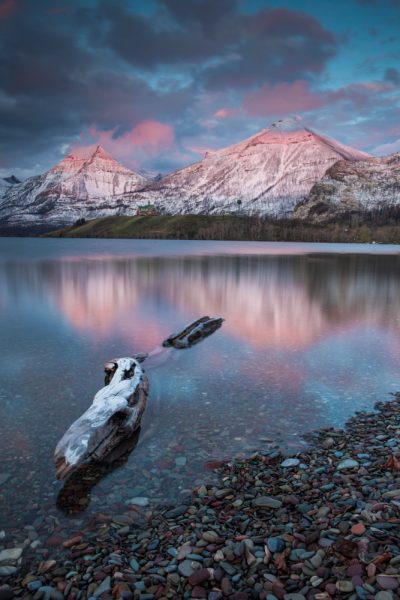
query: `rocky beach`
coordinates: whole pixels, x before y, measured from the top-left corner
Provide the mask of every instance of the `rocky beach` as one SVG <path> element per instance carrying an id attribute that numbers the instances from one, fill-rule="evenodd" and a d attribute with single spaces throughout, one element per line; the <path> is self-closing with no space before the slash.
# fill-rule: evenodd
<path id="1" fill-rule="evenodd" d="M 84 528 L 78 526 L 66 533 L 52 514 L 18 530 L 0 530 L 0 600 L 10 600 L 14 597 L 50 600 L 98 598 L 117 598 L 146 600 L 191 598 L 244 600 L 248 599 L 289 600 L 344 598 L 366 600 L 392 600 L 400 597 L 400 397 L 398 393 L 393 401 L 377 404 L 375 413 L 359 412 L 348 421 L 344 430 L 328 428 L 309 436 L 307 449 L 293 456 L 283 456 L 272 441 L 265 440 L 265 447 L 249 458 L 237 457 L 229 462 L 214 462 L 207 466 L 218 474 L 218 483 L 206 481 L 173 506 L 152 506 L 150 498 L 137 497 L 122 514 L 97 513 Z"/>

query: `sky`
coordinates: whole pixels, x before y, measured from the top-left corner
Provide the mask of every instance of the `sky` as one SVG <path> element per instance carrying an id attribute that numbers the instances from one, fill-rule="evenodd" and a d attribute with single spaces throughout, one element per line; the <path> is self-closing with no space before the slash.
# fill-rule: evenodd
<path id="1" fill-rule="evenodd" d="M 141 172 L 165 174 L 201 159 L 206 151 L 233 144 L 265 128 L 278 119 L 295 115 L 302 124 L 350 145 L 380 156 L 400 149 L 400 0 L 0 0 L 0 175 L 24 178 L 47 171 L 69 151 L 99 143 L 124 165 Z"/>

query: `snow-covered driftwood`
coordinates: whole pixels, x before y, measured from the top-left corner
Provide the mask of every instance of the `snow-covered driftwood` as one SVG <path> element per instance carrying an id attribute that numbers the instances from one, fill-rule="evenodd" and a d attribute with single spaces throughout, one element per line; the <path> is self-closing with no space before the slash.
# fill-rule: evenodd
<path id="1" fill-rule="evenodd" d="M 109 361 L 105 366 L 105 386 L 96 393 L 92 404 L 86 412 L 72 424 L 57 445 L 54 456 L 58 479 L 63 479 L 84 464 L 101 461 L 140 427 L 141 418 L 145 409 L 149 386 L 147 378 L 140 364 L 148 358 L 159 360 L 160 356 L 169 352 L 168 347 L 180 349 L 188 348 L 210 335 L 222 325 L 223 319 L 206 316 L 190 324 L 179 333 L 168 337 L 159 348 L 148 354 L 139 354 L 132 358 L 120 358 Z"/>
<path id="2" fill-rule="evenodd" d="M 221 327 L 223 320 L 222 318 L 212 318 L 205 316 L 192 323 L 179 333 L 170 335 L 163 343 L 163 347 L 169 347 L 171 346 L 178 349 L 182 349 L 190 347 L 212 334 L 215 331 Z"/>
<path id="3" fill-rule="evenodd" d="M 70 427 L 58 443 L 55 452 L 55 461 L 58 479 L 63 479 L 84 462 L 100 460 L 125 439 L 129 437 L 140 425 L 141 417 L 145 409 L 148 392 L 148 380 L 138 361 L 132 358 L 120 358 L 108 362 L 105 367 L 106 376 L 110 383 L 98 391 L 89 409 L 77 420 Z"/>

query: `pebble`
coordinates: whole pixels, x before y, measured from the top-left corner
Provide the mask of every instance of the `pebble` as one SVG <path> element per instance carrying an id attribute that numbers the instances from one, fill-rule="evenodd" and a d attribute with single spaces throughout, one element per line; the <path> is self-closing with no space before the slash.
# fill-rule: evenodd
<path id="1" fill-rule="evenodd" d="M 181 575 L 185 577 L 190 577 L 193 573 L 193 569 L 190 560 L 183 560 L 178 566 L 178 570 Z"/>
<path id="2" fill-rule="evenodd" d="M 6 576 L 15 574 L 17 572 L 17 568 L 13 566 L 0 566 L 0 576 L 4 577 Z"/>
<path id="3" fill-rule="evenodd" d="M 351 528 L 351 532 L 355 535 L 359 536 L 364 534 L 366 530 L 366 529 L 363 523 L 356 523 L 358 524 L 354 524 Z"/>
<path id="4" fill-rule="evenodd" d="M 393 596 L 392 592 L 388 591 L 379 591 L 379 592 L 375 594 L 374 598 L 376 599 L 374 600 L 393 600 Z"/>
<path id="5" fill-rule="evenodd" d="M 164 517 L 168 519 L 173 519 L 182 515 L 185 514 L 188 508 L 186 505 L 181 505 L 164 513 Z"/>
<path id="6" fill-rule="evenodd" d="M 338 591 L 346 593 L 352 592 L 354 590 L 354 586 L 352 582 L 350 581 L 342 580 L 338 580 L 336 583 L 336 587 Z"/>
<path id="7" fill-rule="evenodd" d="M 0 554 L 0 563 L 6 562 L 8 561 L 17 560 L 21 557 L 23 550 L 22 548 L 16 548 L 6 549 L 1 551 Z"/>
<path id="8" fill-rule="evenodd" d="M 377 580 L 380 587 L 384 590 L 394 590 L 398 588 L 399 587 L 399 583 L 398 579 L 395 578 L 385 574 L 381 574 L 377 575 Z"/>
<path id="9" fill-rule="evenodd" d="M 272 553 L 281 552 L 285 549 L 285 542 L 281 539 L 276 537 L 272 537 L 267 539 L 267 546 L 268 548 Z"/>
<path id="10" fill-rule="evenodd" d="M 267 496 L 259 496 L 261 497 L 257 497 L 254 501 L 254 505 L 257 507 L 262 508 L 266 508 L 277 509 L 281 507 L 283 503 L 279 500 L 275 498 Z"/>
<path id="11" fill-rule="evenodd" d="M 102 594 L 110 591 L 111 587 L 111 579 L 108 575 L 95 590 L 92 595 L 97 598 L 98 597 L 102 595 Z"/>
<path id="12" fill-rule="evenodd" d="M 357 468 L 359 467 L 359 462 L 353 459 L 345 459 L 338 464 L 337 467 L 338 470 L 345 470 Z"/>
<path id="13" fill-rule="evenodd" d="M 41 595 L 43 599 L 44 600 L 64 600 L 64 595 L 58 590 L 51 586 L 43 586 L 38 589 L 38 591 Z"/>
<path id="14" fill-rule="evenodd" d="M 110 487 L 109 509 L 103 513 L 71 514 L 66 528 L 62 515 L 54 510 L 37 517 L 31 506 L 26 509 L 28 524 L 17 532 L 3 526 L 0 536 L 0 571 L 16 596 L 38 600 L 61 600 L 61 595 L 68 600 L 96 599 L 147 600 L 203 598 L 207 600 L 327 600 L 343 597 L 353 600 L 395 600 L 399 594 L 400 545 L 398 535 L 398 516 L 400 493 L 395 461 L 389 462 L 387 440 L 396 439 L 400 430 L 400 397 L 375 413 L 358 415 L 350 420 L 345 430 L 331 429 L 310 435 L 310 445 L 293 457 L 285 457 L 276 449 L 223 460 L 209 460 L 207 464 L 218 470 L 198 477 L 193 493 L 183 486 L 176 505 L 158 508 L 152 497 L 145 495 L 146 486 L 141 484 L 128 489 L 127 498 Z M 178 471 L 174 466 L 176 452 L 184 452 L 183 444 L 178 443 L 161 468 L 170 470 L 179 482 L 188 469 Z M 94 503 L 102 493 L 102 486 L 91 490 Z M 159 471 L 155 468 L 144 475 L 150 477 Z M 134 509 L 141 506 L 149 506 L 145 511 Z"/>
<path id="15" fill-rule="evenodd" d="M 300 460 L 296 458 L 288 458 L 281 463 L 281 467 L 286 468 L 296 467 L 296 466 L 300 465 Z"/>
<path id="16" fill-rule="evenodd" d="M 137 506 L 145 507 L 149 505 L 149 498 L 145 497 L 133 497 L 135 498 L 131 498 L 128 502 L 130 504 Z"/>

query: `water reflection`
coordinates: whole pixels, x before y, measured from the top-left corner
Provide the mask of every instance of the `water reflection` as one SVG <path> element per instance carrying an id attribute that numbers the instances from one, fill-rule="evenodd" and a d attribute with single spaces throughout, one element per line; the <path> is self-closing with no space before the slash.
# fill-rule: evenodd
<path id="1" fill-rule="evenodd" d="M 0 265 L 3 294 L 3 311 L 16 302 L 42 303 L 58 313 L 78 332 L 88 332 L 94 340 L 120 334 L 148 349 L 169 332 L 169 324 L 164 321 L 165 313 L 174 309 L 179 316 L 175 321 L 182 322 L 180 315 L 222 314 L 226 319 L 226 327 L 232 335 L 255 347 L 294 348 L 307 345 L 339 328 L 347 328 L 358 325 L 398 326 L 400 299 L 399 259 L 395 256 L 325 256 L 257 257 L 252 256 L 151 259 L 63 262 L 9 265 Z"/>
<path id="2" fill-rule="evenodd" d="M 57 507 L 64 512 L 68 514 L 72 514 L 84 512 L 88 507 L 90 503 L 92 489 L 105 477 L 110 473 L 123 466 L 127 461 L 131 453 L 137 445 L 140 437 L 140 428 L 130 438 L 126 440 L 105 457 L 101 463 L 92 463 L 83 465 L 66 480 L 58 493 L 57 500 Z"/>
<path id="3" fill-rule="evenodd" d="M 134 496 L 147 496 L 160 502 L 180 496 L 204 477 L 204 463 L 265 446 L 267 437 L 294 451 L 301 445 L 302 433 L 329 424 L 340 425 L 356 410 L 371 408 L 375 402 L 400 388 L 399 360 L 400 356 L 400 284 L 398 255 L 315 255 L 112 257 L 94 259 L 6 261 L 0 263 L 1 388 L 0 405 L 2 471 L 10 476 L 2 491 L 5 509 L 0 511 L 0 520 L 24 523 L 38 507 L 52 511 L 57 503 L 63 511 L 120 510 Z M 54 479 L 53 448 L 65 430 L 86 408 L 102 384 L 102 365 L 108 358 L 153 350 L 167 335 L 204 314 L 225 317 L 224 327 L 203 343 L 183 353 L 171 353 L 169 361 L 149 369 L 150 395 L 139 445 L 115 464 L 83 476 L 61 489 Z M 78 504 L 70 500 L 77 493 Z"/>

